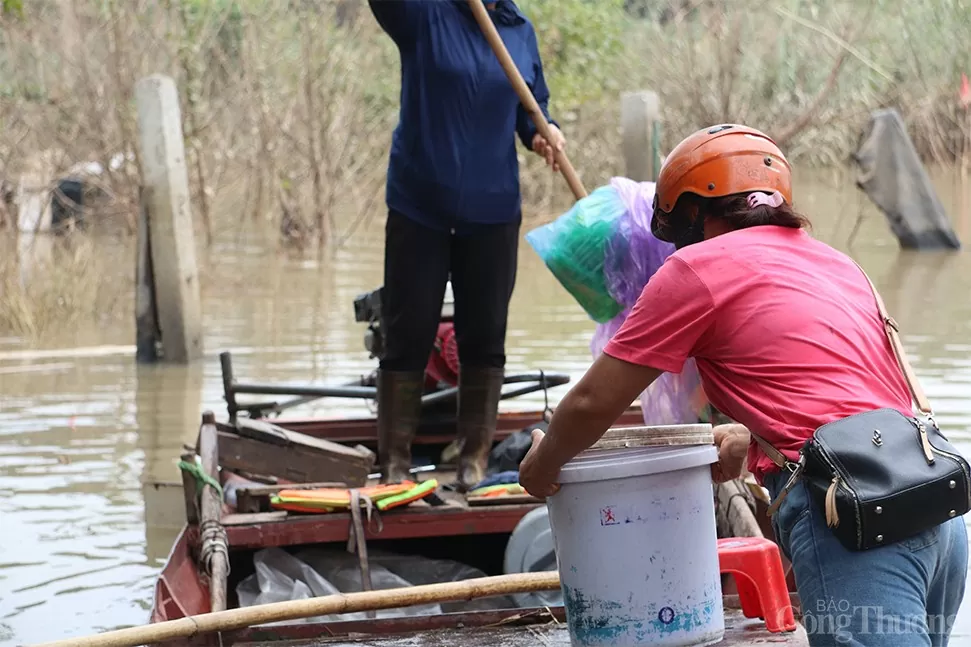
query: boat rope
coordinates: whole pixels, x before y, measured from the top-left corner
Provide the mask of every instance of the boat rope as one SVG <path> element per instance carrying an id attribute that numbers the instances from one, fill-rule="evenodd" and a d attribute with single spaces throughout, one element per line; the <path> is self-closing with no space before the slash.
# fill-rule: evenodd
<path id="1" fill-rule="evenodd" d="M 371 524 L 372 518 L 376 518 L 380 526 L 380 518 L 375 510 L 375 505 L 372 499 L 357 489 L 349 489 L 351 519 L 348 538 L 347 551 L 358 556 L 362 591 L 373 591 L 364 525 L 361 513 L 362 505 L 365 509 L 368 523 Z M 377 614 L 373 611 L 367 611 L 368 618 L 375 618 Z"/>
<path id="2" fill-rule="evenodd" d="M 218 520 L 206 520 L 201 522 L 200 527 L 201 548 L 200 555 L 200 561 L 208 575 L 212 576 L 212 559 L 217 554 L 223 554 L 228 576 L 230 572 L 230 566 L 228 550 L 228 538 L 224 528 Z"/>
<path id="3" fill-rule="evenodd" d="M 224 529 L 219 520 L 202 520 L 200 524 L 200 561 L 207 575 L 212 575 L 212 558 L 217 554 L 223 554 L 228 576 L 230 570 L 228 548 L 228 538 Z M 200 503 L 206 485 L 210 486 L 218 493 L 219 501 L 223 500 L 223 489 L 220 483 L 205 471 L 197 459 L 196 463 L 180 460 L 178 466 L 181 470 L 190 474 L 195 478 L 197 486 L 197 503 Z"/>
<path id="4" fill-rule="evenodd" d="M 548 425 L 551 421 L 553 411 L 549 404 L 548 385 L 544 371 L 540 369 L 540 383 L 543 391 L 544 399 L 544 406 L 543 419 Z"/>
<path id="5" fill-rule="evenodd" d="M 360 508 L 364 507 L 368 528 L 375 534 L 380 534 L 383 530 L 383 521 L 378 511 L 380 508 L 380 501 L 376 504 L 373 498 L 357 489 L 348 490 L 350 498 L 349 508 L 352 512 L 356 507 L 360 512 Z M 348 551 L 353 553 L 353 533 L 356 528 L 352 525 L 350 530 L 352 534 L 349 536 Z M 361 536 L 363 537 L 364 524 L 362 520 L 359 525 L 361 529 Z"/>
<path id="6" fill-rule="evenodd" d="M 209 485 L 214 488 L 219 495 L 221 501 L 223 497 L 223 490 L 221 484 L 214 478 L 205 472 L 202 467 L 198 462 L 190 463 L 184 460 L 180 460 L 178 466 L 181 470 L 187 472 L 195 477 L 197 485 L 197 497 L 201 497 L 205 485 Z"/>

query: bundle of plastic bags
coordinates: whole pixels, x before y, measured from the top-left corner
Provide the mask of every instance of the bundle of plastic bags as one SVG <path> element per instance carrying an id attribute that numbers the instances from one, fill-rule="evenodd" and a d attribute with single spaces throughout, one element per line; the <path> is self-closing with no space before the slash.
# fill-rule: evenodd
<path id="1" fill-rule="evenodd" d="M 617 190 L 612 185 L 598 188 L 593 193 L 577 202 L 569 211 L 550 223 L 527 233 L 526 239 L 558 280 L 595 322 L 607 322 L 624 310 L 623 306 L 608 289 L 605 268 L 608 244 L 617 237 L 626 209 Z"/>
<path id="2" fill-rule="evenodd" d="M 567 212 L 555 220 L 528 233 L 526 239 L 554 275 L 594 321 L 604 323 L 612 320 L 633 304 L 649 278 L 674 250 L 674 246 L 657 240 L 650 232 L 654 183 L 640 183 L 616 176 L 610 182 L 579 201 Z"/>
<path id="3" fill-rule="evenodd" d="M 655 425 L 692 424 L 697 422 L 707 402 L 702 392 L 700 378 L 694 359 L 687 359 L 680 374 L 663 372 L 639 397 L 646 425 Z M 621 327 L 630 310 L 626 310 L 611 322 L 597 325 L 591 344 L 591 350 L 594 357 L 598 357 L 612 337 Z"/>
<path id="4" fill-rule="evenodd" d="M 556 277 L 598 325 L 590 348 L 596 358 L 620 328 L 648 282 L 675 249 L 673 245 L 659 240 L 651 233 L 655 184 L 650 182 L 638 182 L 616 176 L 610 182 L 576 203 L 573 208 L 553 222 L 529 232 L 525 238 Z M 642 394 L 641 401 L 646 425 L 694 423 L 705 403 L 694 359 L 687 362 L 680 374 L 665 373 Z"/>

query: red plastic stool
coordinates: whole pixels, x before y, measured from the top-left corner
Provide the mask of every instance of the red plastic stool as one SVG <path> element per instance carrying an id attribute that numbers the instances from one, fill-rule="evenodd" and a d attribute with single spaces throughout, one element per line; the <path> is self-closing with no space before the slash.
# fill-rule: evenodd
<path id="1" fill-rule="evenodd" d="M 791 604 L 778 546 L 770 540 L 762 537 L 743 537 L 718 539 L 718 550 L 721 573 L 733 574 L 736 583 L 743 615 L 747 618 L 764 619 L 768 630 L 775 633 L 793 631 L 797 628 Z"/>

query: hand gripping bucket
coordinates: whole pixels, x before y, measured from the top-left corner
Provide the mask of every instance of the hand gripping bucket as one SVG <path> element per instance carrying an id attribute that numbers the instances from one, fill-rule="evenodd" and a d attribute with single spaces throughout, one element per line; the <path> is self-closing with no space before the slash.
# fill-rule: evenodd
<path id="1" fill-rule="evenodd" d="M 559 479 L 561 490 L 547 500 L 572 647 L 682 647 L 708 645 L 721 641 L 724 635 L 724 618 L 710 465 L 718 460 L 710 424 L 611 428 L 599 442 L 563 467 Z"/>

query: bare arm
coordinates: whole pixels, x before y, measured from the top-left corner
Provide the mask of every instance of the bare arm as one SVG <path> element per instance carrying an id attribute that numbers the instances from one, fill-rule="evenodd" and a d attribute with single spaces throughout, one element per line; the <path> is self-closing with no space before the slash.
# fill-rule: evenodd
<path id="1" fill-rule="evenodd" d="M 714 323 L 714 303 L 710 291 L 686 262 L 675 258 L 665 262 L 651 278 L 631 312 L 608 345 L 608 352 L 601 355 L 582 379 L 567 395 L 557 408 L 546 436 L 538 431 L 533 433 L 533 445 L 520 467 L 520 483 L 533 495 L 544 498 L 555 493 L 558 488 L 556 481 L 563 465 L 596 442 L 634 400 L 665 371 L 680 372 L 687 358 L 694 357 Z"/>
<path id="2" fill-rule="evenodd" d="M 545 498 L 555 492 L 553 485 L 562 466 L 598 441 L 634 401 L 663 372 L 657 369 L 636 365 L 602 354 L 578 383 L 564 398 L 556 409 L 547 433 L 534 432 L 534 445 L 520 467 L 520 483 L 533 495 Z"/>

